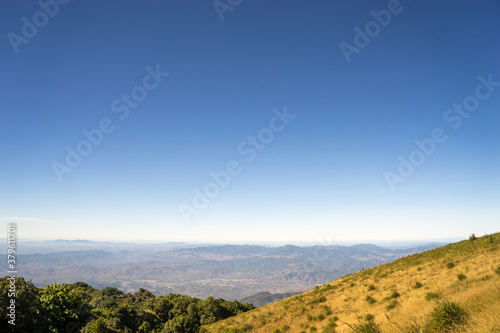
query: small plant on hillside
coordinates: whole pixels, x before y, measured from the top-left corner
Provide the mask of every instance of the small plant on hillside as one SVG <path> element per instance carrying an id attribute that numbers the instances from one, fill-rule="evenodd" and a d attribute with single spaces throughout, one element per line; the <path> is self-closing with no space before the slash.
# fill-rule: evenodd
<path id="1" fill-rule="evenodd" d="M 441 303 L 434 309 L 430 315 L 430 319 L 426 326 L 426 331 L 439 333 L 453 332 L 467 324 L 469 315 L 466 310 L 461 307 L 457 302 L 446 301 Z"/>
<path id="2" fill-rule="evenodd" d="M 368 287 L 368 291 L 372 291 L 376 289 L 376 287 L 372 284 L 371 283 Z"/>
<path id="3" fill-rule="evenodd" d="M 377 302 L 372 296 L 367 296 L 366 299 L 367 302 L 371 305 Z"/>
<path id="4" fill-rule="evenodd" d="M 310 303 L 307 304 L 311 304 L 310 305 L 319 303 L 326 302 L 326 297 L 324 296 L 320 296 L 322 297 L 319 297 L 308 302 Z"/>
<path id="5" fill-rule="evenodd" d="M 328 306 L 324 305 L 322 306 L 321 307 L 324 312 L 324 315 L 327 316 L 331 315 L 332 313 L 332 311 Z"/>
<path id="6" fill-rule="evenodd" d="M 335 329 L 337 326 L 336 322 L 338 319 L 339 318 L 335 316 L 335 317 L 329 319 L 329 323 L 323 328 L 322 333 L 335 333 L 336 331 Z"/>
<path id="7" fill-rule="evenodd" d="M 447 268 L 450 269 L 455 267 L 455 264 L 452 262 L 448 262 L 446 265 Z"/>
<path id="8" fill-rule="evenodd" d="M 313 327 L 310 327 L 309 331 L 312 332 L 317 332 L 317 328 L 315 326 L 311 326 Z"/>
<path id="9" fill-rule="evenodd" d="M 495 273 L 500 274 L 500 265 L 497 266 L 497 267 L 493 269 Z"/>
<path id="10" fill-rule="evenodd" d="M 423 285 L 423 284 L 417 281 L 412 285 L 413 290 L 414 289 L 417 289 L 422 287 Z"/>
<path id="11" fill-rule="evenodd" d="M 399 306 L 399 302 L 398 301 L 394 299 L 395 300 L 393 300 L 386 306 L 386 310 L 388 311 L 394 309 L 398 304 Z"/>
<path id="12" fill-rule="evenodd" d="M 461 273 L 457 275 L 457 279 L 460 281 L 464 280 L 465 278 L 466 280 L 466 276 L 463 274 Z"/>
<path id="13" fill-rule="evenodd" d="M 474 233 L 472 233 L 469 238 L 469 241 L 473 241 L 477 239 L 477 238 Z"/>
<path id="14" fill-rule="evenodd" d="M 363 323 L 361 323 L 356 325 L 355 324 L 353 329 L 354 333 L 380 333 L 382 332 L 379 325 L 374 321 L 374 316 L 371 314 L 367 314 Z"/>
<path id="15" fill-rule="evenodd" d="M 429 301 L 430 300 L 437 299 L 441 298 L 441 294 L 437 292 L 428 292 L 427 294 L 426 292 L 425 299 Z"/>
<path id="16" fill-rule="evenodd" d="M 389 300 L 398 298 L 400 295 L 397 291 L 393 291 L 391 295 L 383 299 L 385 300 Z"/>

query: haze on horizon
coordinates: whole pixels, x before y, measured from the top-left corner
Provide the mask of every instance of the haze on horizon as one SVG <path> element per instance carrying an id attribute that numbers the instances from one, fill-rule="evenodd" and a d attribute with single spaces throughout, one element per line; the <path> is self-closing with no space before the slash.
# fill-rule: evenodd
<path id="1" fill-rule="evenodd" d="M 500 218 L 500 65 L 499 22 L 500 1 L 448 1 L 309 1 L 239 2 L 230 6 L 223 0 L 216 2 L 157 1 L 153 2 L 6 2 L 0 16 L 3 38 L 0 48 L 3 59 L 2 102 L 0 184 L 0 219 L 4 224 L 17 223 L 19 239 L 79 239 L 138 242 L 169 241 L 216 243 L 322 243 L 406 241 L 444 239 L 497 232 Z"/>

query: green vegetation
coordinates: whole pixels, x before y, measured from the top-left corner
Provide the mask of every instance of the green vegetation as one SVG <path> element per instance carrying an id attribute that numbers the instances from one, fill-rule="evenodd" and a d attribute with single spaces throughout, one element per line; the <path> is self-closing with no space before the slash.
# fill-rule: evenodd
<path id="1" fill-rule="evenodd" d="M 386 305 L 386 310 L 388 310 L 388 311 L 393 309 L 400 304 L 399 303 L 397 300 L 392 300 L 392 302 L 391 300 L 387 306 Z"/>
<path id="2" fill-rule="evenodd" d="M 399 297 L 400 295 L 397 291 L 393 291 L 390 296 L 384 298 L 384 301 L 389 300 L 395 299 Z"/>
<path id="3" fill-rule="evenodd" d="M 457 275 L 457 279 L 460 281 L 464 280 L 465 278 L 466 280 L 466 276 L 463 274 L 461 273 Z"/>
<path id="4" fill-rule="evenodd" d="M 417 281 L 412 285 L 413 290 L 414 289 L 417 289 L 423 287 L 423 284 Z"/>
<path id="5" fill-rule="evenodd" d="M 368 287 L 368 291 L 372 291 L 376 289 L 376 287 L 372 284 L 371 283 Z"/>
<path id="6" fill-rule="evenodd" d="M 500 274 L 500 265 L 497 266 L 497 267 L 493 269 L 495 273 Z"/>
<path id="7" fill-rule="evenodd" d="M 462 326 L 467 324 L 469 315 L 457 302 L 446 301 L 439 304 L 432 312 L 430 316 L 430 320 L 425 327 L 424 332 L 434 332 L 438 333 L 453 332 Z"/>
<path id="8" fill-rule="evenodd" d="M 442 297 L 440 293 L 436 292 L 428 292 L 427 294 L 426 292 L 425 299 L 429 301 L 430 300 L 438 299 Z"/>
<path id="9" fill-rule="evenodd" d="M 446 265 L 447 268 L 450 269 L 455 267 L 455 264 L 452 262 L 448 262 Z"/>
<path id="10" fill-rule="evenodd" d="M 366 300 L 369 304 L 373 304 L 377 302 L 372 296 L 368 296 L 367 295 Z"/>
<path id="11" fill-rule="evenodd" d="M 326 302 L 326 298 L 325 296 L 321 296 L 321 297 L 316 298 L 310 301 L 309 302 L 310 305 L 319 303 Z"/>
<path id="12" fill-rule="evenodd" d="M 364 322 L 355 325 L 354 328 L 354 332 L 357 333 L 380 333 L 382 332 L 379 325 L 374 321 L 374 316 L 371 314 L 367 314 L 364 319 Z"/>
<path id="13" fill-rule="evenodd" d="M 84 283 L 64 284 L 53 284 L 40 289 L 22 278 L 16 278 L 16 332 L 31 332 L 34 326 L 41 332 L 75 332 L 79 330 L 83 333 L 122 332 L 199 332 L 201 325 L 209 324 L 253 309 L 255 307 L 236 301 L 231 302 L 210 297 L 205 300 L 174 294 L 156 297 L 144 288 L 133 294 L 125 293 L 113 287 L 108 287 L 101 290 L 95 289 Z M 8 277 L 0 278 L 0 315 L 7 319 L 6 309 L 9 303 L 8 291 L 10 284 Z M 10 326 L 4 319 L 0 325 L 0 332 L 7 332 Z M 237 332 L 246 332 L 252 329 L 251 324 L 244 324 Z"/>

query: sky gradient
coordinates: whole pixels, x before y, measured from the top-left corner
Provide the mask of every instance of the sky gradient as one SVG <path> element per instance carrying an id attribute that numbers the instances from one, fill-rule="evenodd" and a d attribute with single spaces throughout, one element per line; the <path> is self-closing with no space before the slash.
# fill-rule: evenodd
<path id="1" fill-rule="evenodd" d="M 492 1 L 300 1 L 108 1 L 46 1 L 8 2 L 0 14 L 2 67 L 0 94 L 2 101 L 0 183 L 0 217 L 3 223 L 18 222 L 18 237 L 28 239 L 84 239 L 118 241 L 259 242 L 321 242 L 432 239 L 498 232 L 500 224 L 500 1 Z"/>

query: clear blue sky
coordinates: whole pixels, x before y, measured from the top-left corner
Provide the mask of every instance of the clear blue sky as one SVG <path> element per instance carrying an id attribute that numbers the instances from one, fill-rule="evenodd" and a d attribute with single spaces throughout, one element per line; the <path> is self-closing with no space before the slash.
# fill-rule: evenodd
<path id="1" fill-rule="evenodd" d="M 303 241 L 324 242 L 401 239 L 406 240 L 478 235 L 500 231 L 500 1 L 328 1 L 231 1 L 170 1 L 40 1 L 5 2 L 0 14 L 2 67 L 1 76 L 0 217 L 3 223 L 18 222 L 18 237 L 28 239 L 86 239 L 120 241 L 293 242 Z M 214 183 L 209 173 L 226 169 L 229 163 L 231 174 Z M 86 155 L 67 159 L 68 148 Z M 82 131 L 93 132 L 95 145 L 86 139 Z M 195 197 L 197 188 L 206 198 Z M 420 149 L 414 140 L 424 143 Z"/>

